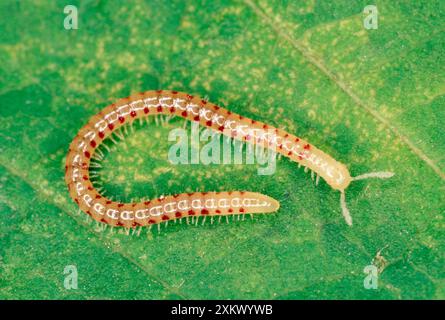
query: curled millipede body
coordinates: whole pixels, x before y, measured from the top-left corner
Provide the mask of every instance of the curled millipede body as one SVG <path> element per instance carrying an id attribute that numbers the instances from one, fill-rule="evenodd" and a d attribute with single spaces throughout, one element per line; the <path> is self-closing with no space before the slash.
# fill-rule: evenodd
<path id="1" fill-rule="evenodd" d="M 257 144 L 270 149 L 311 170 L 321 177 L 333 188 L 341 192 L 341 207 L 347 223 L 351 225 L 352 221 L 345 203 L 344 191 L 353 180 L 371 177 L 384 178 L 391 177 L 392 173 L 385 172 L 369 174 L 354 178 L 350 176 L 348 169 L 342 164 L 301 138 L 269 125 L 236 114 L 200 98 L 176 91 L 158 90 L 149 91 L 119 100 L 92 117 L 88 123 L 80 130 L 72 142 L 66 160 L 65 179 L 70 195 L 80 208 L 95 220 L 114 226 L 132 227 L 149 225 L 187 217 L 232 215 L 276 212 L 279 208 L 279 203 L 271 197 L 259 193 L 234 191 L 230 192 L 200 192 L 171 195 L 148 201 L 129 203 L 121 203 L 107 198 L 96 189 L 91 181 L 90 167 L 96 165 L 91 161 L 94 156 L 102 157 L 97 147 L 121 127 L 138 119 L 159 115 L 179 116 L 214 130 L 229 137 L 249 143 Z"/>

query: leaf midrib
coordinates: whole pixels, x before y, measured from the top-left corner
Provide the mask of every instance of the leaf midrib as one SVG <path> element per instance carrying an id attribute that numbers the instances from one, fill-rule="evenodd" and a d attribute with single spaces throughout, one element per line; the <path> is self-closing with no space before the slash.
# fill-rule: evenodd
<path id="1" fill-rule="evenodd" d="M 403 134 L 403 132 L 375 110 L 375 104 L 367 105 L 361 97 L 345 82 L 341 80 L 339 76 L 322 63 L 323 62 L 311 54 L 311 50 L 305 46 L 299 41 L 295 39 L 282 28 L 280 22 L 276 21 L 265 13 L 255 4 L 250 0 L 243 0 L 246 6 L 250 7 L 254 13 L 266 23 L 275 32 L 277 36 L 282 38 L 297 50 L 310 64 L 314 66 L 346 94 L 350 97 L 357 106 L 368 113 L 373 118 L 382 124 L 396 135 L 411 151 L 413 153 L 424 162 L 443 180 L 445 180 L 445 173 L 419 148 L 408 137 Z"/>
<path id="2" fill-rule="evenodd" d="M 83 227 L 88 229 L 88 233 L 93 235 L 100 240 L 99 242 L 104 248 L 109 249 L 118 254 L 125 260 L 126 260 L 147 275 L 150 279 L 156 283 L 161 286 L 169 292 L 177 295 L 183 299 L 187 299 L 189 298 L 182 293 L 174 289 L 164 281 L 156 276 L 152 274 L 146 269 L 137 261 L 132 257 L 117 249 L 111 244 L 107 245 L 107 241 L 100 235 L 96 232 L 89 232 L 91 231 L 88 226 L 76 219 L 74 217 L 66 207 L 54 201 L 54 197 L 52 198 L 45 195 L 40 189 L 39 184 L 34 182 L 36 180 L 28 180 L 25 175 L 21 174 L 11 166 L 7 165 L 8 162 L 3 161 L 3 159 L 0 159 L 0 165 L 8 172 L 12 175 L 20 179 L 30 186 L 34 190 L 35 190 L 44 201 L 56 207 L 69 216 L 79 225 Z"/>

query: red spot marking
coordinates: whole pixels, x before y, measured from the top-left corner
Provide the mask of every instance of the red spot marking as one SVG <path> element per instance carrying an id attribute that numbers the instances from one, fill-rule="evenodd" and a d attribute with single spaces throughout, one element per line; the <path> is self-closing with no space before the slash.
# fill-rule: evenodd
<path id="1" fill-rule="evenodd" d="M 218 110 L 221 108 L 219 106 L 215 105 L 214 106 L 214 110 Z"/>
<path id="2" fill-rule="evenodd" d="M 303 160 L 303 158 L 300 154 L 298 157 L 299 160 Z"/>
<path id="3" fill-rule="evenodd" d="M 218 214 L 222 213 L 221 212 L 218 208 L 215 212 Z"/>
<path id="4" fill-rule="evenodd" d="M 104 223 L 108 223 L 107 222 L 103 217 L 100 221 Z"/>
<path id="5" fill-rule="evenodd" d="M 124 224 L 122 224 L 119 220 L 119 223 L 118 221 L 116 225 L 119 226 L 124 226 Z"/>
<path id="6" fill-rule="evenodd" d="M 267 129 L 268 127 L 265 123 L 263 126 L 263 129 Z"/>
<path id="7" fill-rule="evenodd" d="M 301 140 L 297 137 L 295 140 L 295 142 L 299 142 Z"/>
<path id="8" fill-rule="evenodd" d="M 203 100 L 201 100 L 202 104 L 206 105 L 207 103 L 207 101 Z"/>
<path id="9" fill-rule="evenodd" d="M 193 98 L 193 96 L 191 95 L 187 95 L 187 98 L 190 100 L 194 99 Z"/>
<path id="10" fill-rule="evenodd" d="M 159 94 L 162 93 L 163 90 L 157 90 L 155 91 Z"/>
<path id="11" fill-rule="evenodd" d="M 221 126 L 217 129 L 222 132 L 224 131 L 224 126 Z"/>
<path id="12" fill-rule="evenodd" d="M 163 222 L 164 221 L 166 221 L 170 219 L 168 216 L 164 215 L 162 217 Z"/>
<path id="13" fill-rule="evenodd" d="M 158 113 L 159 112 L 162 112 L 162 107 L 160 104 L 157 108 Z"/>
<path id="14" fill-rule="evenodd" d="M 188 112 L 184 111 L 180 114 L 184 117 L 187 117 L 187 113 Z"/>
<path id="15" fill-rule="evenodd" d="M 200 119 L 200 117 L 199 116 L 195 116 L 194 119 L 194 121 L 199 121 Z"/>
<path id="16" fill-rule="evenodd" d="M 232 213 L 233 211 L 232 207 L 231 209 L 230 207 L 228 210 L 229 213 Z"/>
<path id="17" fill-rule="evenodd" d="M 206 209 L 202 209 L 201 212 L 202 215 L 208 215 L 209 213 L 210 212 Z"/>
<path id="18" fill-rule="evenodd" d="M 150 203 L 150 201 L 146 201 L 145 200 L 144 205 L 149 205 Z"/>
<path id="19" fill-rule="evenodd" d="M 125 205 L 121 203 L 120 204 L 119 202 L 118 207 L 123 207 Z"/>
<path id="20" fill-rule="evenodd" d="M 173 107 L 170 108 L 170 113 L 174 113 L 175 112 L 175 108 Z"/>
<path id="21" fill-rule="evenodd" d="M 79 205 L 79 201 L 76 197 L 76 199 L 73 200 Z"/>
<path id="22" fill-rule="evenodd" d="M 101 131 L 100 130 L 98 134 L 101 139 L 105 138 L 104 137 L 104 133 Z"/>
<path id="23" fill-rule="evenodd" d="M 149 221 L 148 219 L 148 224 L 154 224 L 156 221 L 152 219 L 150 219 Z"/>
<path id="24" fill-rule="evenodd" d="M 182 215 L 180 212 L 176 212 L 175 215 L 175 217 L 179 218 L 183 216 Z"/>
<path id="25" fill-rule="evenodd" d="M 125 122 L 125 118 L 121 116 L 119 116 L 118 119 L 120 123 L 124 123 Z"/>
<path id="26" fill-rule="evenodd" d="M 241 213 L 245 212 L 245 209 L 244 208 L 240 208 L 239 211 Z"/>
<path id="27" fill-rule="evenodd" d="M 179 197 L 179 194 L 175 194 L 177 195 L 173 195 L 173 198 L 175 198 Z"/>
<path id="28" fill-rule="evenodd" d="M 189 210 L 188 213 L 188 214 L 192 216 L 196 214 L 195 213 L 193 210 Z"/>
<path id="29" fill-rule="evenodd" d="M 208 126 L 212 126 L 212 120 L 211 122 L 210 120 L 206 122 L 207 127 Z"/>
<path id="30" fill-rule="evenodd" d="M 114 125 L 110 123 L 109 125 L 108 123 L 108 127 L 111 131 L 112 130 L 114 129 Z"/>
<path id="31" fill-rule="evenodd" d="M 85 212 L 87 213 L 87 214 L 91 216 L 91 212 L 89 210 Z"/>
<path id="32" fill-rule="evenodd" d="M 172 94 L 177 94 L 179 92 L 177 91 L 172 91 Z"/>
<path id="33" fill-rule="evenodd" d="M 231 111 L 227 111 L 227 114 L 230 115 L 233 113 Z"/>
<path id="34" fill-rule="evenodd" d="M 135 111 L 131 111 L 130 113 L 131 117 L 136 117 L 136 112 Z"/>
<path id="35" fill-rule="evenodd" d="M 83 180 L 87 181 L 88 179 L 88 178 L 85 174 L 83 177 Z"/>
<path id="36" fill-rule="evenodd" d="M 96 147 L 96 143 L 93 139 L 90 143 L 91 147 L 95 148 Z"/>
<path id="37" fill-rule="evenodd" d="M 90 154 L 88 151 L 85 151 L 84 154 L 86 158 L 90 158 L 91 155 Z"/>
<path id="38" fill-rule="evenodd" d="M 309 150 L 310 149 L 310 145 L 308 144 L 307 143 L 304 147 L 304 149 Z"/>
<path id="39" fill-rule="evenodd" d="M 99 195 L 95 195 L 97 196 L 94 198 L 98 199 L 103 198 Z"/>
<path id="40" fill-rule="evenodd" d="M 106 204 L 111 204 L 113 202 L 109 200 L 108 201 L 107 199 Z"/>
<path id="41" fill-rule="evenodd" d="M 92 191 L 93 189 L 91 186 L 87 188 L 89 191 Z"/>
<path id="42" fill-rule="evenodd" d="M 144 108 L 144 113 L 147 114 L 149 113 L 149 108 L 147 107 Z"/>
<path id="43" fill-rule="evenodd" d="M 138 204 L 136 203 L 134 203 L 133 202 L 132 207 L 134 207 Z"/>
<path id="44" fill-rule="evenodd" d="M 289 151 L 288 156 L 291 156 L 292 154 L 292 152 L 290 152 Z"/>

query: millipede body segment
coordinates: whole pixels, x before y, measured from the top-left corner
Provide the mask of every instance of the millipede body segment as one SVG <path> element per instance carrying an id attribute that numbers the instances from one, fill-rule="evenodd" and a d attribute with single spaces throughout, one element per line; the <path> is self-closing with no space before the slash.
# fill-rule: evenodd
<path id="1" fill-rule="evenodd" d="M 149 225 L 190 216 L 216 216 L 276 212 L 280 205 L 275 199 L 259 193 L 234 191 L 230 192 L 206 192 L 184 193 L 136 203 L 120 203 L 107 198 L 96 189 L 90 179 L 90 169 L 91 160 L 100 144 L 117 129 L 138 119 L 161 114 L 181 117 L 212 129 L 226 136 L 249 143 L 257 144 L 270 149 L 314 171 L 334 189 L 343 193 L 352 180 L 347 167 L 301 138 L 263 123 L 238 115 L 198 97 L 175 91 L 159 90 L 149 91 L 119 100 L 92 117 L 88 123 L 81 129 L 70 145 L 69 152 L 66 158 L 65 179 L 70 195 L 82 210 L 96 220 L 115 226 L 133 227 Z"/>

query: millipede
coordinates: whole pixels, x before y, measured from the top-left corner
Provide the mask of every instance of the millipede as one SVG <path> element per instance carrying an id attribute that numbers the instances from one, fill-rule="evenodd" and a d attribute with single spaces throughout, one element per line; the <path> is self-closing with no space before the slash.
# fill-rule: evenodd
<path id="1" fill-rule="evenodd" d="M 277 212 L 280 206 L 278 201 L 261 193 L 246 191 L 208 192 L 198 192 L 169 195 L 146 201 L 124 203 L 107 197 L 96 188 L 91 180 L 91 168 L 101 166 L 92 160 L 102 158 L 98 147 L 109 137 L 123 126 L 132 124 L 135 120 L 160 115 L 171 117 L 178 116 L 211 129 L 218 133 L 243 142 L 255 144 L 271 149 L 317 175 L 317 185 L 320 176 L 332 189 L 340 191 L 340 206 L 347 225 L 352 225 L 352 219 L 346 204 L 345 191 L 352 181 L 369 178 L 388 178 L 393 176 L 393 172 L 374 172 L 352 177 L 346 166 L 303 139 L 278 128 L 241 116 L 198 97 L 181 92 L 166 90 L 154 90 L 141 93 L 122 99 L 108 106 L 92 117 L 86 125 L 82 127 L 70 145 L 65 167 L 65 180 L 71 197 L 81 210 L 95 220 L 112 226 L 130 228 L 145 226 L 191 217 L 208 217 Z"/>

